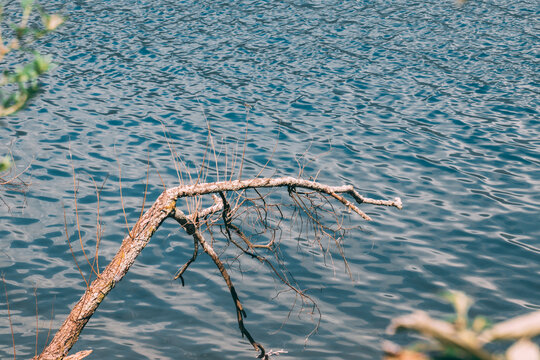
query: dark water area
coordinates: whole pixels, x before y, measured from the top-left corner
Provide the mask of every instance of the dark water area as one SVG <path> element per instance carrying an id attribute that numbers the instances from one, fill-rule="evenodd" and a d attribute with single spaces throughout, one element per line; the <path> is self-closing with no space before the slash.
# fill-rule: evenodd
<path id="1" fill-rule="evenodd" d="M 351 214 L 347 219 L 350 230 L 343 245 L 352 274 L 351 281 L 337 252 L 333 262 L 308 245 L 310 238 L 285 220 L 281 244 L 287 266 L 303 289 L 308 289 L 322 311 L 319 331 L 304 342 L 319 320 L 297 306 L 288 315 L 295 298 L 289 292 L 275 297 L 282 288 L 264 266 L 247 260 L 241 267 L 229 260 L 236 286 L 248 312 L 246 324 L 255 338 L 269 349 L 287 349 L 283 359 L 378 359 L 384 338 L 406 344 L 410 337 L 384 335 L 390 319 L 420 308 L 440 317 L 452 311 L 439 297 L 444 290 L 460 290 L 475 298 L 472 315 L 482 314 L 495 321 L 540 309 L 540 236 L 539 3 L 535 1 L 471 1 L 459 8 L 449 1 L 142 1 L 47 1 L 46 8 L 69 15 L 68 23 L 39 46 L 39 51 L 51 54 L 59 67 L 43 78 L 42 92 L 24 110 L 6 120 L 0 131 L 4 154 L 10 147 L 20 171 L 29 165 L 25 178 L 30 184 L 26 195 L 9 191 L 1 195 L 10 206 L 0 205 L 0 270 L 6 277 L 18 355 L 24 359 L 34 355 L 36 331 L 34 287 L 38 297 L 40 347 L 44 346 L 54 305 L 53 331 L 58 328 L 85 288 L 64 236 L 64 208 L 68 232 L 83 270 L 88 273 L 78 241 L 73 194 L 72 165 L 77 173 L 81 237 L 92 255 L 96 242 L 96 200 L 94 184 L 103 185 L 99 204 L 103 227 L 99 262 L 102 267 L 111 259 L 127 231 L 119 193 L 120 167 L 125 210 L 130 226 L 138 219 L 145 189 L 148 158 L 150 162 L 147 206 L 166 187 L 179 184 L 169 144 L 192 169 L 203 161 L 209 122 L 219 151 L 229 154 L 245 152 L 244 178 L 257 175 L 269 160 L 263 176 L 297 175 L 303 165 L 304 176 L 335 185 L 354 184 L 363 195 L 379 198 L 402 197 L 404 210 L 361 206 L 375 220 L 369 223 Z M 128 274 L 108 296 L 85 329 L 74 350 L 93 349 L 92 359 L 248 359 L 256 355 L 237 328 L 233 305 L 223 280 L 205 255 L 187 271 L 185 288 L 171 278 L 191 254 L 191 241 L 170 222 L 157 232 Z M 12 357 L 10 331 L 4 297 L 0 295 L 0 358 Z"/>

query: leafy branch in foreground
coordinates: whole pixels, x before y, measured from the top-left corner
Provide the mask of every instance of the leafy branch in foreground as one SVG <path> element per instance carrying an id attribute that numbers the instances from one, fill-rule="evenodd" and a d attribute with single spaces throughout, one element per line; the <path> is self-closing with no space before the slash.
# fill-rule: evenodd
<path id="1" fill-rule="evenodd" d="M 416 331 L 435 341 L 428 344 L 415 345 L 414 349 L 403 349 L 392 343 L 385 343 L 384 348 L 386 355 L 385 360 L 429 360 L 431 355 L 435 359 L 509 360 L 540 360 L 540 348 L 530 340 L 540 334 L 540 311 L 517 317 L 489 326 L 485 318 L 477 317 L 471 321 L 468 317 L 468 310 L 473 301 L 462 292 L 454 292 L 446 295 L 447 299 L 453 304 L 456 314 L 453 321 L 445 321 L 432 318 L 426 312 L 420 311 L 394 319 L 386 332 L 394 334 L 397 329 L 407 329 Z M 516 340 L 503 354 L 492 352 L 485 348 L 488 344 L 500 340 L 504 341 Z"/>
<path id="2" fill-rule="evenodd" d="M 0 117 L 11 115 L 21 109 L 38 87 L 38 77 L 50 69 L 52 64 L 49 56 L 43 56 L 30 47 L 36 40 L 53 31 L 64 22 L 64 18 L 56 14 L 48 14 L 32 0 L 21 0 L 22 15 L 20 21 L 15 23 L 4 22 L 4 8 L 0 3 L 0 63 L 2 67 L 0 75 Z M 8 189 L 23 192 L 27 184 L 19 178 L 22 173 L 16 173 L 13 161 L 11 156 L 7 155 L 0 162 L 0 190 Z M 0 195 L 0 201 L 9 207 Z M 8 59 L 9 54 L 14 56 Z"/>
<path id="3" fill-rule="evenodd" d="M 37 89 L 37 81 L 40 76 L 51 68 L 52 63 L 50 57 L 42 55 L 30 47 L 32 43 L 54 30 L 64 22 L 64 18 L 56 14 L 48 14 L 38 5 L 34 4 L 33 0 L 21 0 L 22 14 L 19 23 L 9 23 L 10 32 L 7 34 L 3 33 L 4 25 L 4 9 L 0 5 L 0 63 L 6 59 L 6 55 L 15 53 L 16 59 L 10 62 L 20 64 L 14 67 L 3 64 L 4 68 L 0 77 L 0 116 L 7 116 L 21 109 L 30 97 Z M 20 65 L 29 54 L 31 58 L 26 64 Z"/>

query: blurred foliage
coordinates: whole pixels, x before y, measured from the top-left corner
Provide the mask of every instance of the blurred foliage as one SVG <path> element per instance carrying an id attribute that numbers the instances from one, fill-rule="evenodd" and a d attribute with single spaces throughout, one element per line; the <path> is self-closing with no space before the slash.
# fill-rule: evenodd
<path id="1" fill-rule="evenodd" d="M 427 360 L 431 359 L 444 360 L 540 360 L 540 348 L 530 340 L 536 336 L 540 335 L 540 310 L 495 324 L 491 326 L 485 318 L 479 316 L 473 319 L 468 319 L 468 311 L 473 302 L 470 298 L 460 292 L 446 293 L 445 298 L 454 306 L 455 314 L 451 320 L 446 321 L 432 318 L 426 312 L 420 311 L 394 319 L 387 331 L 392 334 L 399 329 L 405 329 L 417 331 L 432 340 L 430 343 L 419 344 L 407 349 L 403 349 L 392 343 L 384 344 L 385 360 Z M 487 349 L 486 345 L 498 341 L 510 341 L 515 341 L 504 353 L 495 353 Z M 494 348 L 501 348 L 500 344 Z"/>
<path id="2" fill-rule="evenodd" d="M 0 77 L 0 117 L 9 115 L 21 109 L 37 89 L 39 76 L 49 70 L 52 65 L 50 57 L 43 56 L 30 47 L 33 43 L 47 34 L 53 31 L 64 22 L 64 18 L 56 14 L 48 14 L 37 4 L 32 0 L 20 0 L 22 14 L 19 21 L 15 23 L 4 20 L 4 8 L 0 6 L 0 63 L 3 68 Z M 7 61 L 7 56 L 14 57 Z"/>
<path id="3" fill-rule="evenodd" d="M 0 162 L 0 172 L 8 170 L 11 166 L 10 156 L 5 156 Z"/>
<path id="4" fill-rule="evenodd" d="M 30 47 L 35 41 L 58 28 L 65 20 L 61 15 L 47 13 L 33 0 L 21 0 L 20 4 L 22 14 L 18 22 L 11 22 L 4 17 L 4 7 L 0 4 L 0 64 L 2 68 L 0 75 L 0 117 L 7 116 L 21 109 L 38 88 L 38 77 L 48 71 L 52 65 L 50 57 L 42 55 Z M 0 172 L 8 170 L 12 165 L 9 157 L 4 157 L 0 163 Z"/>

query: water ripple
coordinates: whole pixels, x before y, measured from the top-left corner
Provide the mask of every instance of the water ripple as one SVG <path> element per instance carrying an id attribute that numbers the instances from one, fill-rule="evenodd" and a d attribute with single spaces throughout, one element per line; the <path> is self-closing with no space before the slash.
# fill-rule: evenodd
<path id="1" fill-rule="evenodd" d="M 23 111 L 5 121 L 0 136 L 11 146 L 19 168 L 29 164 L 30 192 L 1 194 L 12 210 L 1 207 L 0 220 L 4 246 L 0 253 L 1 272 L 6 275 L 21 356 L 29 355 L 34 347 L 35 306 L 32 293 L 35 284 L 39 287 L 40 322 L 44 328 L 54 301 L 56 329 L 84 287 L 65 240 L 63 215 L 66 208 L 68 236 L 85 271 L 89 269 L 79 251 L 74 213 L 72 165 L 78 175 L 79 211 L 83 239 L 92 250 L 96 244 L 97 199 L 94 186 L 101 186 L 100 206 L 104 232 L 100 248 L 100 265 L 110 260 L 127 229 L 119 200 L 119 166 L 122 172 L 123 200 L 130 224 L 140 212 L 148 162 L 150 167 L 149 201 L 178 180 L 170 149 L 171 144 L 194 174 L 205 153 L 208 120 L 222 152 L 241 154 L 248 121 L 244 176 L 253 176 L 270 160 L 266 174 L 295 175 L 303 163 L 305 174 L 330 183 L 353 183 L 368 197 L 403 197 L 404 211 L 365 207 L 375 221 L 351 231 L 343 244 L 354 280 L 349 279 L 338 256 L 332 261 L 308 246 L 309 238 L 298 241 L 298 230 L 287 221 L 282 242 L 288 268 L 318 302 L 323 314 L 320 329 L 304 346 L 304 338 L 316 323 L 297 307 L 286 320 L 294 298 L 285 294 L 274 298 L 280 289 L 262 267 L 247 263 L 243 277 L 237 270 L 232 275 L 249 314 L 247 324 L 255 338 L 272 348 L 285 348 L 294 359 L 371 359 L 380 357 L 380 343 L 390 319 L 418 307 L 438 313 L 450 311 L 436 294 L 445 289 L 463 290 L 478 300 L 473 311 L 498 319 L 538 308 L 538 288 L 540 232 L 538 221 L 540 194 L 538 39 L 538 5 L 531 0 L 469 2 L 461 9 L 448 2 L 430 1 L 419 3 L 351 1 L 190 1 L 148 0 L 95 2 L 54 0 L 46 5 L 69 14 L 69 22 L 40 50 L 53 56 L 60 66 L 44 80 L 43 92 Z M 189 243 L 172 224 L 164 224 L 128 275 L 106 300 L 83 333 L 78 348 L 93 348 L 96 358 L 165 359 L 234 359 L 253 356 L 250 345 L 239 336 L 232 305 L 222 281 L 208 259 L 201 259 L 186 275 L 184 288 L 170 278 L 191 252 Z M 11 356 L 8 347 L 0 347 L 3 357 Z M 9 336 L 9 327 L 2 326 L 0 335 Z M 350 226 L 360 225 L 357 219 L 350 218 Z"/>

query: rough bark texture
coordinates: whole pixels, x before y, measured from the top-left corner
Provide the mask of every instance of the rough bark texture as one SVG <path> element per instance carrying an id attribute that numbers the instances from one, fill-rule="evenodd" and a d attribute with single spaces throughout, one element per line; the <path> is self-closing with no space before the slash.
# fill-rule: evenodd
<path id="1" fill-rule="evenodd" d="M 64 358 L 77 340 L 82 330 L 102 301 L 113 288 L 117 282 L 123 278 L 151 237 L 165 219 L 175 207 L 175 199 L 167 192 L 163 192 L 149 210 L 142 216 L 133 228 L 130 234 L 125 237 L 120 248 L 113 259 L 103 272 L 93 281 L 79 301 L 75 306 L 51 342 L 37 359 L 43 360 L 54 360 Z"/>
<path id="2" fill-rule="evenodd" d="M 167 217 L 174 215 L 177 199 L 221 192 L 236 191 L 253 188 L 266 188 L 277 187 L 302 188 L 309 189 L 335 198 L 348 208 L 357 213 L 365 219 L 370 221 L 370 218 L 354 204 L 345 199 L 341 194 L 347 193 L 358 203 L 367 203 L 377 205 L 394 206 L 401 209 L 401 200 L 397 198 L 389 201 L 368 199 L 361 196 L 350 185 L 334 187 L 316 182 L 290 177 L 280 178 L 261 178 L 189 185 L 174 187 L 163 192 L 147 212 L 141 216 L 129 234 L 124 238 L 120 248 L 110 263 L 105 269 L 91 284 L 71 312 L 48 346 L 36 359 L 43 360 L 56 360 L 65 358 L 72 347 L 76 342 L 84 327 L 105 297 L 126 274 L 155 232 Z M 203 249 L 207 252 L 211 250 L 207 248 Z"/>

